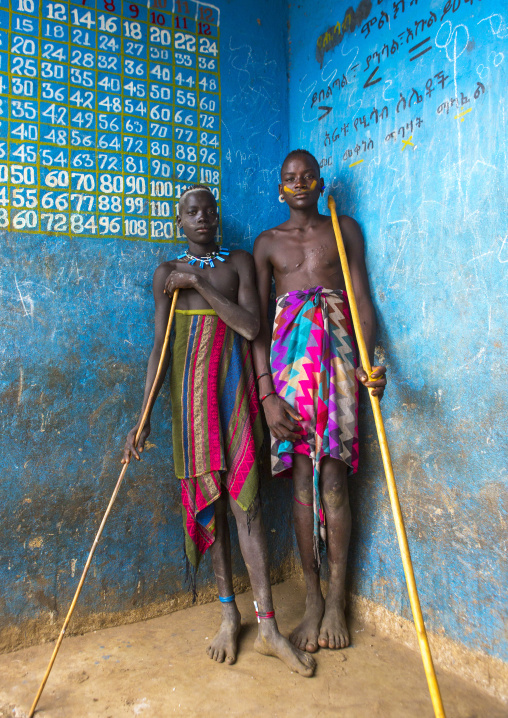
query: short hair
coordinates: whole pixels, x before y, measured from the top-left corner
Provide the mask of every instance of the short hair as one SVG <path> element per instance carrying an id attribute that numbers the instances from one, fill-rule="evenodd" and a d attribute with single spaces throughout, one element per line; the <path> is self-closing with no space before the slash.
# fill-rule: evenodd
<path id="1" fill-rule="evenodd" d="M 176 212 L 178 216 L 180 214 L 179 210 L 181 201 L 185 198 L 185 196 L 195 191 L 206 191 L 210 193 L 216 204 L 217 204 L 216 198 L 213 194 L 213 192 L 209 186 L 202 184 L 193 184 L 186 188 L 182 193 L 176 207 Z"/>
<path id="2" fill-rule="evenodd" d="M 285 164 L 292 159 L 298 156 L 303 155 L 311 159 L 313 163 L 315 163 L 317 170 L 320 175 L 320 168 L 319 163 L 315 157 L 312 153 L 305 149 L 296 149 L 291 151 L 290 151 L 284 160 L 282 164 L 281 171 Z"/>

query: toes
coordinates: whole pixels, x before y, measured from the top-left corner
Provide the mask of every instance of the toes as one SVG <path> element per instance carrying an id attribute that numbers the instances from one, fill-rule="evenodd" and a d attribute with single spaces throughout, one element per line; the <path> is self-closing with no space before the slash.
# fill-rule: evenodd
<path id="1" fill-rule="evenodd" d="M 299 654 L 296 656 L 297 660 L 292 660 L 287 663 L 288 667 L 293 671 L 305 677 L 309 677 L 312 676 L 315 670 L 315 662 L 309 664 L 305 659 L 302 651 L 302 655 Z M 307 657 L 313 661 L 312 656 Z"/>
<path id="2" fill-rule="evenodd" d="M 308 653 L 304 652 L 302 652 L 300 656 L 299 656 L 302 663 L 304 663 L 307 667 L 312 669 L 314 670 L 316 666 L 316 662 L 314 658 Z"/>
<path id="3" fill-rule="evenodd" d="M 298 649 L 310 653 L 314 653 L 318 650 L 318 646 L 316 642 L 315 638 L 309 638 L 305 635 L 297 634 L 292 633 L 288 640 Z"/>
<path id="4" fill-rule="evenodd" d="M 318 643 L 320 647 L 324 648 L 328 648 L 329 646 L 329 639 L 327 634 L 321 634 L 318 639 Z"/>
<path id="5" fill-rule="evenodd" d="M 296 648 L 300 650 L 304 650 L 305 646 L 303 645 L 302 644 L 302 639 L 300 635 L 298 634 L 294 634 L 294 633 L 290 636 L 289 640 Z"/>
<path id="6" fill-rule="evenodd" d="M 322 631 L 320 635 L 318 641 L 319 646 L 323 648 L 335 649 L 339 649 L 346 648 L 349 644 L 349 637 L 347 633 L 339 633 L 335 634 L 334 632 L 327 630 Z"/>
<path id="7" fill-rule="evenodd" d="M 346 648 L 349 644 L 349 636 L 346 634 L 340 634 L 338 635 L 329 635 L 327 646 L 331 649 L 341 649 Z"/>
<path id="8" fill-rule="evenodd" d="M 315 669 L 315 665 L 311 667 L 301 664 L 297 671 L 299 674 L 305 677 L 311 677 L 314 673 Z"/>
<path id="9" fill-rule="evenodd" d="M 225 660 L 226 664 L 231 665 L 235 663 L 236 657 L 233 655 L 228 655 Z"/>

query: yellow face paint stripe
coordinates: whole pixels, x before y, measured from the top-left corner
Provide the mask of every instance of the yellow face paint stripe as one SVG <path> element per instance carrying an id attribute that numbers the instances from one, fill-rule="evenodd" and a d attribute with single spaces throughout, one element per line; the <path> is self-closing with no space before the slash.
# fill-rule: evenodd
<path id="1" fill-rule="evenodd" d="M 298 190 L 299 195 L 301 192 L 312 191 L 316 188 L 317 184 L 317 181 L 313 180 L 310 186 L 310 190 Z M 285 185 L 283 187 L 284 191 L 294 195 L 297 191 L 293 190 Z"/>

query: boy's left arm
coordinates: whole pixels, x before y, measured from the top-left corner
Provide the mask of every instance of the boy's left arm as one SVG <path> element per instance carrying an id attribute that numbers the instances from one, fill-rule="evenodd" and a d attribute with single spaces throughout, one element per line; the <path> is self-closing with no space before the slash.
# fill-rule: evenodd
<path id="1" fill-rule="evenodd" d="M 351 277 L 363 334 L 366 343 L 371 365 L 373 365 L 376 334 L 376 319 L 374 307 L 372 302 L 365 260 L 363 237 L 359 226 L 356 221 L 349 217 L 343 215 L 339 221 L 346 249 Z M 361 366 L 356 370 L 357 377 L 364 385 L 372 389 L 372 395 L 382 398 L 386 384 L 386 366 L 372 366 L 372 374 L 375 378 L 370 380 L 366 371 Z"/>
<path id="2" fill-rule="evenodd" d="M 239 281 L 237 303 L 231 301 L 199 274 L 187 266 L 186 271 L 174 271 L 166 279 L 165 291 L 170 297 L 176 288 L 193 289 L 200 293 L 210 306 L 227 325 L 249 341 L 253 341 L 259 331 L 259 306 L 256 286 L 254 262 L 252 256 L 244 250 L 237 250 L 229 256 L 229 261 L 233 262 L 237 270 Z"/>
<path id="3" fill-rule="evenodd" d="M 234 257 L 238 271 L 239 278 L 238 301 L 239 308 L 248 315 L 250 332 L 249 341 L 254 341 L 259 332 L 260 324 L 260 315 L 259 298 L 257 289 L 255 263 L 252 255 L 245 250 L 240 250 L 235 253 Z"/>

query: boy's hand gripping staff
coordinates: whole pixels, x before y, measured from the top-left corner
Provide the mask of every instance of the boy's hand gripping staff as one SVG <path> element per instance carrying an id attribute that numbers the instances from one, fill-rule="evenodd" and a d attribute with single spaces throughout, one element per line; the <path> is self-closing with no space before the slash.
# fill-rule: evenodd
<path id="1" fill-rule="evenodd" d="M 425 627 L 420 605 L 409 548 L 387 441 L 380 405 L 379 397 L 373 396 L 369 389 L 370 398 L 376 426 L 388 488 L 397 536 L 416 630 L 430 694 L 436 718 L 445 718 L 445 713 L 435 672 Z M 371 379 L 372 369 L 362 331 L 360 319 L 356 302 L 344 244 L 336 212 L 336 206 L 333 197 L 328 195 L 328 206 L 330 211 L 351 311 L 354 328 L 362 365 L 366 373 Z"/>
<path id="2" fill-rule="evenodd" d="M 33 718 L 39 700 L 41 696 L 51 671 L 68 625 L 70 621 L 82 588 L 97 545 L 99 541 L 107 519 L 115 501 L 128 466 L 127 462 L 122 469 L 105 513 L 98 530 L 90 551 L 81 577 L 76 591 L 54 649 L 46 671 L 30 710 L 27 718 Z M 170 333 L 175 311 L 179 290 L 175 289 L 173 296 L 164 341 L 156 374 L 133 444 L 137 446 L 138 441 L 154 402 L 155 391 L 162 369 L 169 342 Z"/>

